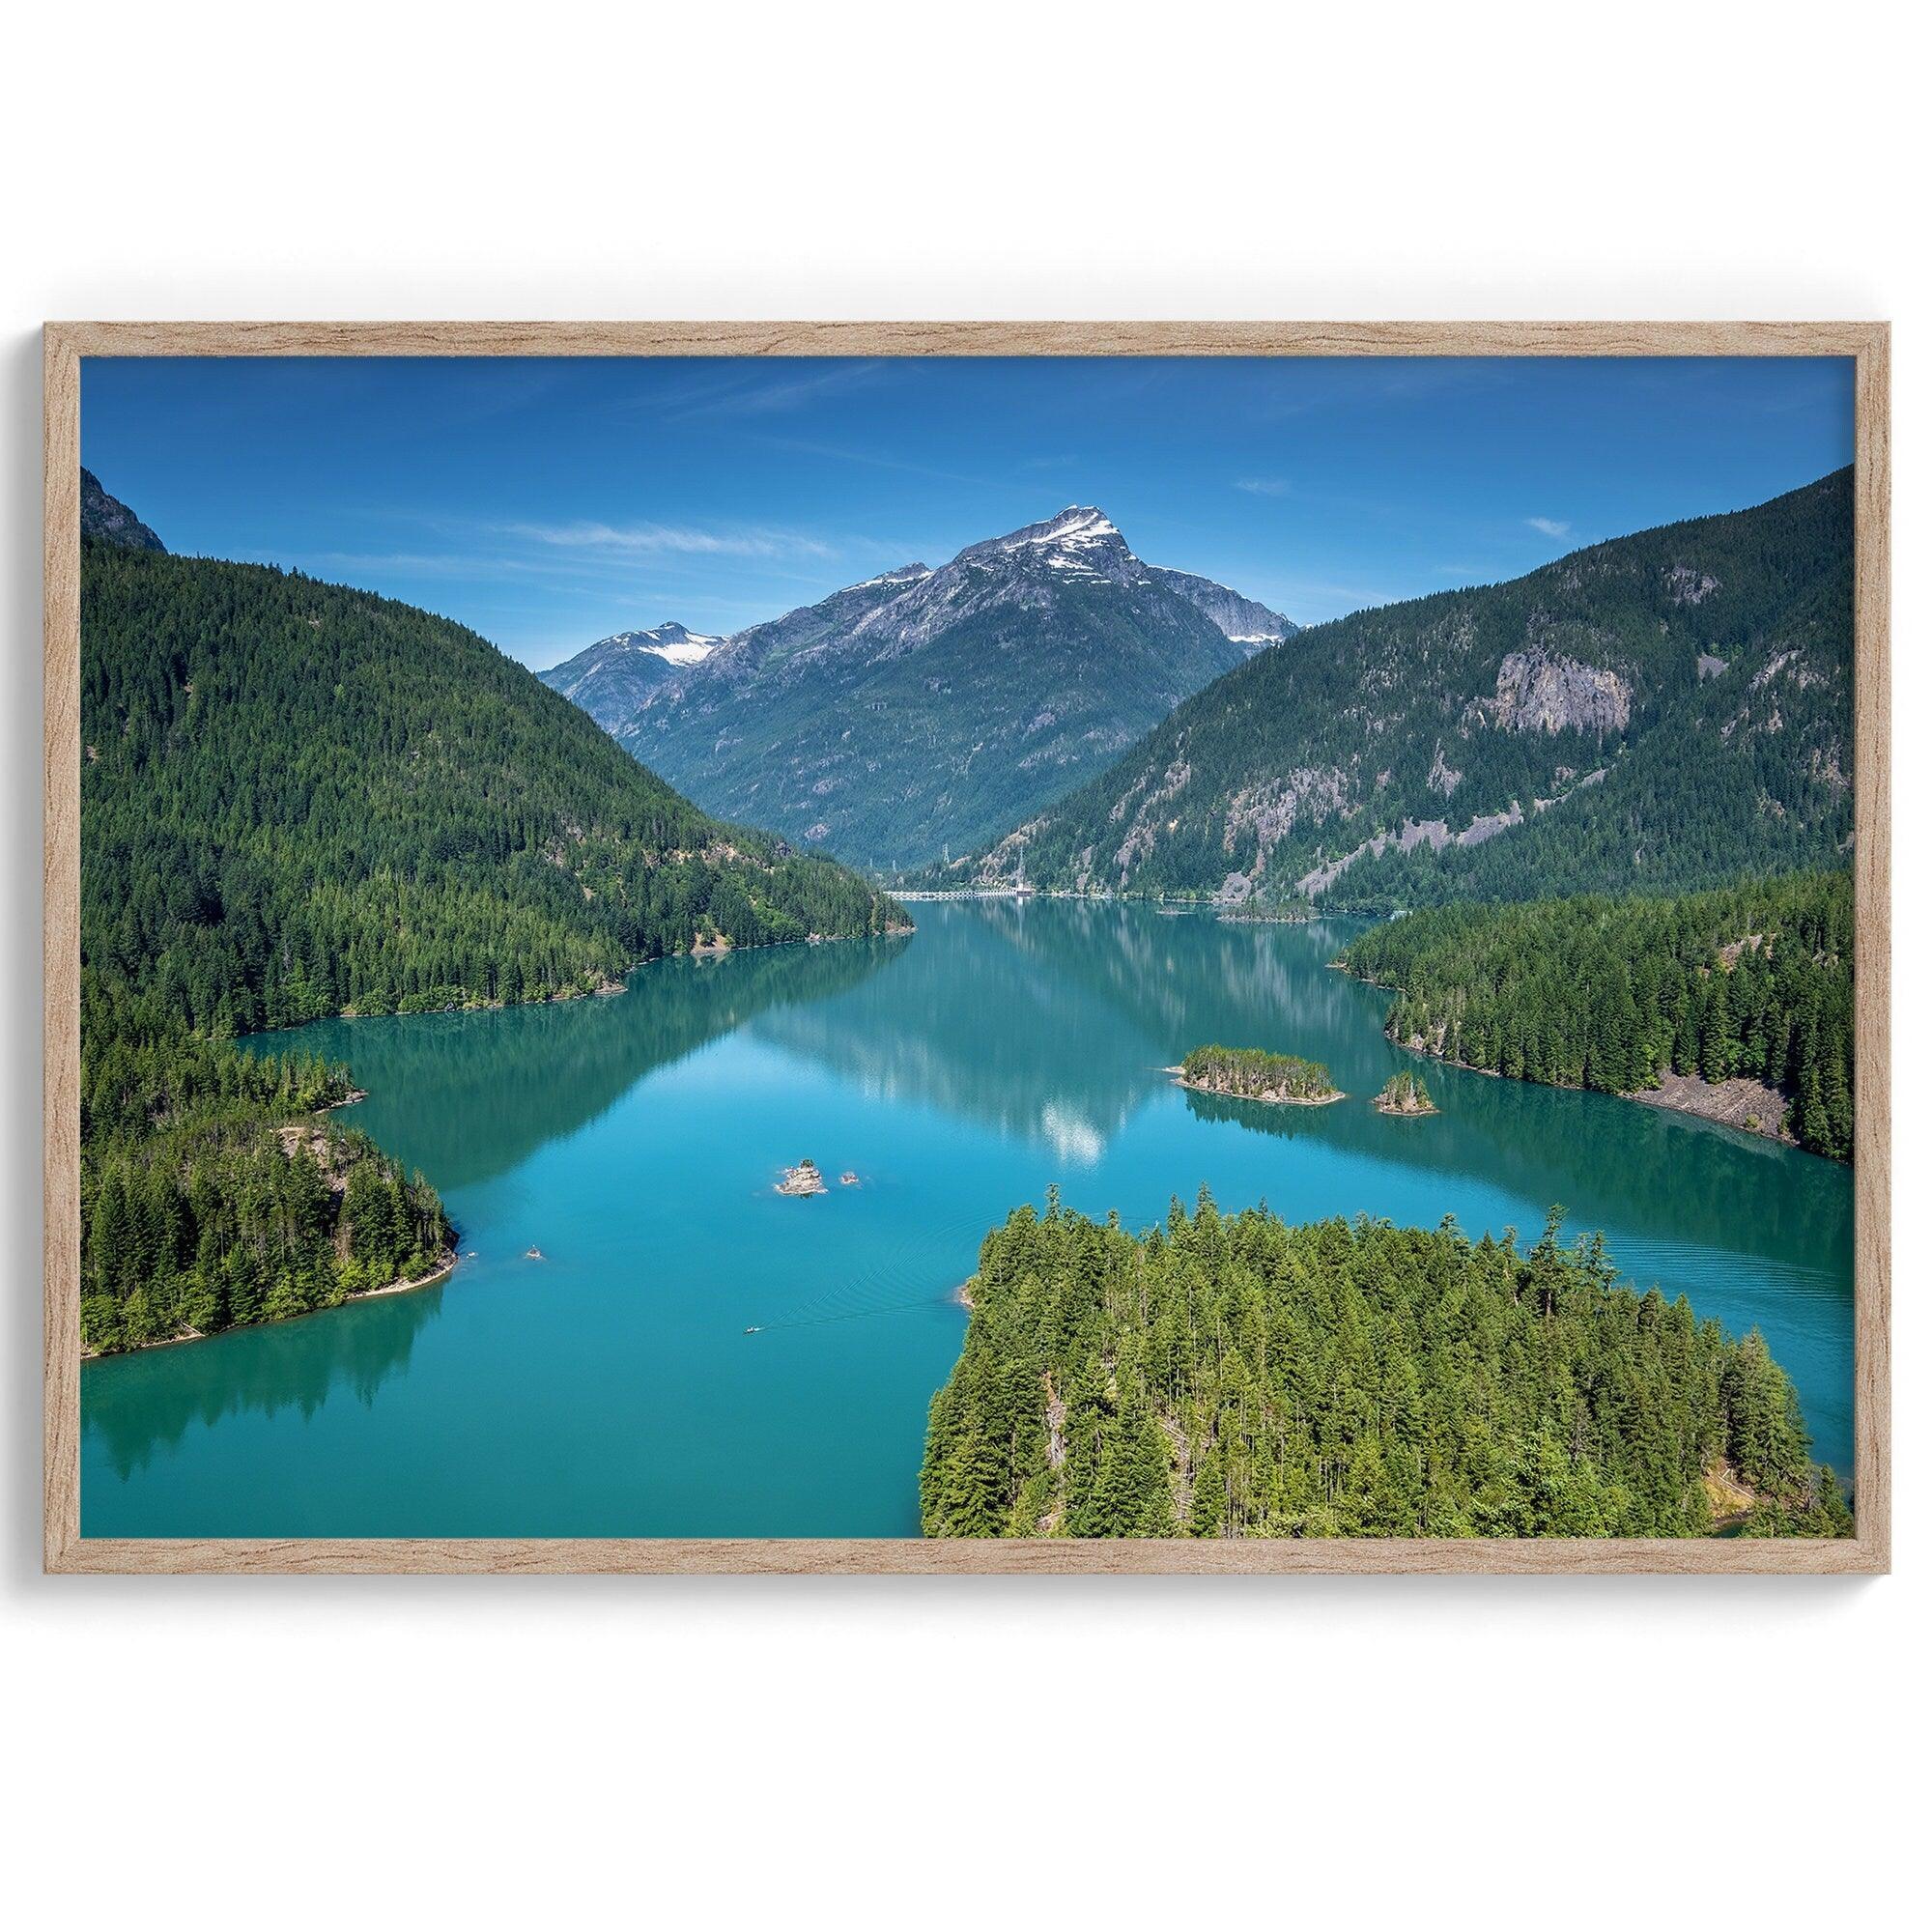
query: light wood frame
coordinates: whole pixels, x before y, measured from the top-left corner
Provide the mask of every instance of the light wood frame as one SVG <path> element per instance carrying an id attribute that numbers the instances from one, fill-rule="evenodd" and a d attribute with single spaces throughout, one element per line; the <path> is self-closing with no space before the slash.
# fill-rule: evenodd
<path id="1" fill-rule="evenodd" d="M 1889 325 L 1874 322 L 1454 323 L 50 323 L 45 328 L 44 1567 L 55 1572 L 1070 1573 L 1887 1573 L 1890 1567 L 1889 1372 Z M 838 1539 L 100 1539 L 80 1536 L 78 1264 L 79 859 L 79 538 L 80 359 L 96 355 L 1524 355 L 1855 357 L 1855 1536 L 1852 1540 L 838 1541 Z"/>

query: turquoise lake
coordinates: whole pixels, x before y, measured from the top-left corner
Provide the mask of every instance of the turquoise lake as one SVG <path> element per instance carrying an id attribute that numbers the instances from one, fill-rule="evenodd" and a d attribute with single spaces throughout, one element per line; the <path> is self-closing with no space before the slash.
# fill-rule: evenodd
<path id="1" fill-rule="evenodd" d="M 1263 1201 L 1290 1220 L 1361 1214 L 1536 1236 L 1552 1203 L 1566 1206 L 1568 1236 L 1602 1228 L 1622 1273 L 1738 1330 L 1758 1325 L 1797 1385 L 1819 1458 L 1850 1473 L 1852 1417 L 1852 1193 L 1850 1169 L 1763 1140 L 1605 1096 L 1542 1089 L 1420 1063 L 1382 1038 L 1386 997 L 1327 968 L 1354 925 L 1252 926 L 1150 907 L 1039 900 L 920 903 L 914 936 L 654 964 L 612 998 L 488 1013 L 327 1023 L 250 1043 L 345 1060 L 369 1097 L 343 1116 L 435 1182 L 459 1229 L 463 1263 L 444 1285 L 201 1342 L 92 1363 L 82 1371 L 82 1528 L 86 1535 L 914 1536 L 925 1407 L 956 1357 L 966 1317 L 953 1298 L 987 1228 L 1056 1181 L 1070 1206 L 1142 1227 L 1207 1183 L 1225 1208 Z M 1205 1042 L 1264 1046 L 1325 1061 L 1350 1098 L 1325 1109 L 1275 1109 L 1184 1094 L 1160 1070 Z M 1369 1099 L 1399 1065 L 1421 1068 L 1442 1112 L 1418 1122 L 1378 1116 Z M 773 1191 L 781 1168 L 807 1154 L 833 1181 L 827 1196 L 794 1201 Z"/>

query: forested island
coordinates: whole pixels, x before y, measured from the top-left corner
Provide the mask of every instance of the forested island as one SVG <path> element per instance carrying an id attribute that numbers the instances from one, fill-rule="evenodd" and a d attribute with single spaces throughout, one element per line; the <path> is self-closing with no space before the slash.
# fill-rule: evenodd
<path id="1" fill-rule="evenodd" d="M 1274 905 L 1243 904 L 1224 907 L 1217 916 L 1226 923 L 1262 924 L 1301 924 L 1311 923 L 1317 916 L 1311 904 L 1305 902 L 1297 904 Z"/>
<path id="2" fill-rule="evenodd" d="M 99 1352 L 305 1312 L 440 1266 L 450 1229 L 433 1188 L 319 1113 L 349 1097 L 347 1074 L 304 1060 L 254 1061 L 231 1045 L 235 1035 L 320 1018 L 508 1004 L 614 989 L 633 965 L 672 952 L 904 930 L 900 909 L 838 865 L 706 816 L 637 764 L 583 715 L 473 633 L 406 605 L 270 568 L 185 557 L 88 539 L 81 563 L 82 1341 Z"/>
<path id="3" fill-rule="evenodd" d="M 1327 1065 L 1298 1057 L 1255 1049 L 1207 1045 L 1191 1050 L 1176 1071 L 1179 1084 L 1201 1092 L 1274 1104 L 1324 1105 L 1345 1097 L 1335 1087 Z"/>
<path id="4" fill-rule="evenodd" d="M 1580 897 L 1516 904 L 1463 904 L 1421 911 L 1363 933 L 1340 956 L 1346 970 L 1399 993 L 1386 1023 L 1390 1038 L 1458 1064 L 1536 1082 L 1647 1097 L 1722 1118 L 1834 1158 L 1851 1158 L 1853 1122 L 1853 895 L 1849 872 L 1797 875 L 1680 896 Z"/>
<path id="5" fill-rule="evenodd" d="M 1393 1075 L 1377 1095 L 1375 1104 L 1378 1111 L 1389 1115 L 1412 1118 L 1433 1115 L 1437 1111 L 1423 1081 L 1410 1071 Z"/>
<path id="6" fill-rule="evenodd" d="M 1175 1203 L 1165 1224 L 1137 1236 L 1065 1209 L 1050 1192 L 1044 1215 L 1025 1207 L 985 1236 L 970 1290 L 971 1318 L 961 1359 L 931 1406 L 921 1490 L 923 1531 L 932 1536 L 1498 1536 L 1847 1535 L 1851 1515 L 1831 1472 L 1815 1466 L 1791 1385 L 1756 1332 L 1735 1341 L 1678 1300 L 1619 1287 L 1600 1236 L 1561 1246 L 1557 1213 L 1526 1255 L 1512 1234 L 1472 1243 L 1450 1224 L 1426 1232 L 1362 1219 L 1290 1227 L 1260 1208 L 1224 1217 L 1204 1189 L 1193 1215 Z"/>

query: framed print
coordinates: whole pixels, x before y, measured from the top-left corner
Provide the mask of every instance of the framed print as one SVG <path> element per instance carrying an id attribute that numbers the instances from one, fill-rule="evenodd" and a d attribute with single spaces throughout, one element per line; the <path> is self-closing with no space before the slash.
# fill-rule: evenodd
<path id="1" fill-rule="evenodd" d="M 54 1571 L 1884 1572 L 1889 1566 L 1889 335 L 1884 324 L 71 324 L 46 327 L 46 1551 Z"/>

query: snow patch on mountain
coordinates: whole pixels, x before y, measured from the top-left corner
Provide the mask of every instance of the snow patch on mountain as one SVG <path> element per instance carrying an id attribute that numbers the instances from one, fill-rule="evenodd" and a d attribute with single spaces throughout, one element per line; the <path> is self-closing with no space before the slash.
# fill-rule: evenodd
<path id="1" fill-rule="evenodd" d="M 724 637 L 695 633 L 678 623 L 668 621 L 651 630 L 619 633 L 600 641 L 601 645 L 655 656 L 671 665 L 683 667 L 701 663 L 724 640 Z"/>

